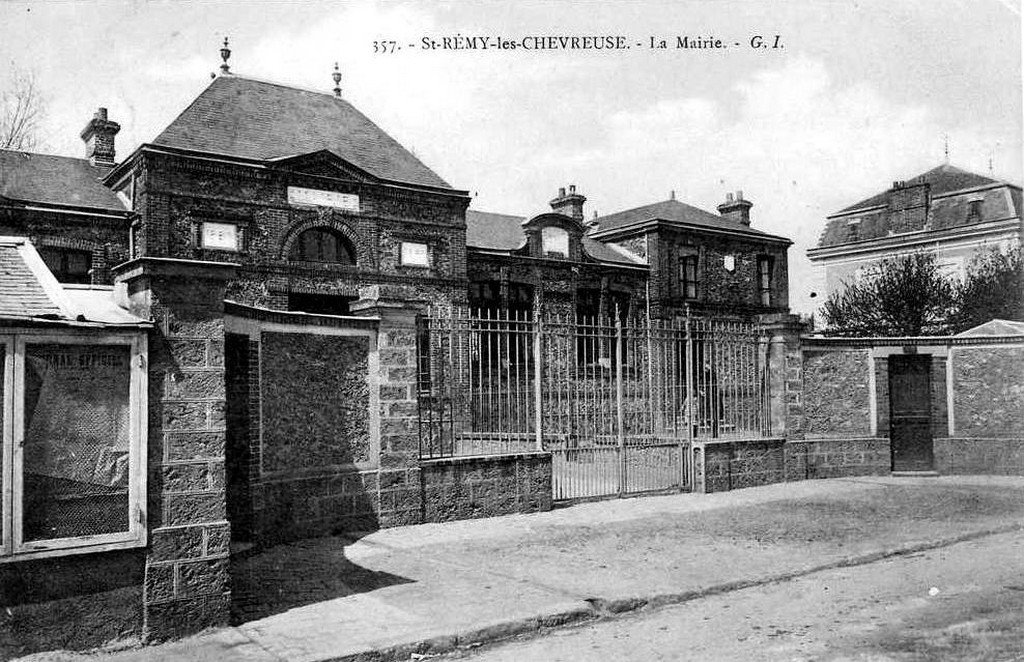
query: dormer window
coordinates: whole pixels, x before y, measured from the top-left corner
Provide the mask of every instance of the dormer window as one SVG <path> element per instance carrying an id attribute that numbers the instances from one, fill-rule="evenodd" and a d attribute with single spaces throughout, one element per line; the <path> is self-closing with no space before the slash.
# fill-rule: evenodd
<path id="1" fill-rule="evenodd" d="M 967 218 L 970 220 L 977 220 L 981 218 L 982 214 L 982 208 L 983 200 L 979 198 L 979 199 L 968 200 L 968 209 Z"/>
<path id="2" fill-rule="evenodd" d="M 558 227 L 549 226 L 543 228 L 541 237 L 543 254 L 546 257 L 569 258 L 569 235 L 566 230 Z"/>

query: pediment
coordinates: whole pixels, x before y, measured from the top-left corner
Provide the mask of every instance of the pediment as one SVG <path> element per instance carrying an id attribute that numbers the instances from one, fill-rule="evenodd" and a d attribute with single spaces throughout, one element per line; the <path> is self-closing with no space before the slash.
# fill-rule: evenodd
<path id="1" fill-rule="evenodd" d="M 275 167 L 295 173 L 313 175 L 354 182 L 370 182 L 377 181 L 374 177 L 343 159 L 329 150 L 322 150 L 312 153 L 279 159 L 273 162 Z"/>

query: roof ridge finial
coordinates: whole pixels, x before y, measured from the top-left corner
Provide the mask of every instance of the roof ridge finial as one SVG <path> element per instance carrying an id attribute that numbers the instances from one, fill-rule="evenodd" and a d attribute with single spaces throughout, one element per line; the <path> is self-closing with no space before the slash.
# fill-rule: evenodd
<path id="1" fill-rule="evenodd" d="M 229 74 L 230 72 L 228 62 L 232 51 L 228 48 L 229 43 L 228 38 L 229 37 L 225 36 L 223 46 L 220 50 L 220 54 L 223 61 L 222 65 L 220 65 L 221 74 Z"/>
<path id="2" fill-rule="evenodd" d="M 944 163 L 948 166 L 950 161 L 949 156 L 949 138 L 948 133 L 944 135 Z"/>
<path id="3" fill-rule="evenodd" d="M 340 72 L 338 62 L 335 62 L 334 67 L 334 71 L 332 74 L 332 78 L 335 84 L 333 91 L 336 97 L 341 97 L 341 90 L 340 83 L 342 76 Z"/>

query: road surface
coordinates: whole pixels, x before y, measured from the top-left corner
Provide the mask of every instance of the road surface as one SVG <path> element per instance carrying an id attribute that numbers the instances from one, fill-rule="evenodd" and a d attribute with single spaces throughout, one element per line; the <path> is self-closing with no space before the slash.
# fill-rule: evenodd
<path id="1" fill-rule="evenodd" d="M 669 607 L 605 619 L 570 628 L 547 631 L 542 635 L 449 655 L 450 659 L 478 662 L 614 660 L 620 661 L 684 660 L 847 661 L 1024 661 L 1024 532 L 987 537 L 913 555 L 890 558 L 866 565 L 822 572 L 791 581 L 745 589 Z"/>

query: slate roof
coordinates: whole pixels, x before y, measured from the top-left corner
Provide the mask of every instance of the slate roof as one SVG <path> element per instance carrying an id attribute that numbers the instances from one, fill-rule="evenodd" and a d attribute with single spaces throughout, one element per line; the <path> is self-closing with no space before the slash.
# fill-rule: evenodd
<path id="1" fill-rule="evenodd" d="M 926 229 L 933 232 L 945 232 L 958 228 L 1021 216 L 1021 188 L 1007 182 L 969 172 L 948 164 L 944 164 L 907 181 L 908 187 L 922 181 L 928 183 L 931 197 L 928 212 Z M 898 236 L 911 230 L 894 231 L 888 208 L 891 189 L 830 215 L 818 240 L 817 249 L 823 249 L 853 243 Z M 968 200 L 981 200 L 980 212 L 977 216 L 969 213 Z"/>
<path id="2" fill-rule="evenodd" d="M 965 189 L 1004 183 L 996 179 L 963 170 L 949 164 L 943 164 L 911 179 L 906 180 L 908 184 L 912 183 L 927 182 L 930 186 L 930 192 L 932 197 Z M 891 189 L 875 195 L 843 209 L 836 213 L 841 213 L 888 204 L 888 200 L 891 193 Z"/>
<path id="3" fill-rule="evenodd" d="M 37 265 L 32 265 L 31 256 L 25 254 L 31 246 L 27 240 L 20 238 L 0 237 L 0 318 L 42 318 L 57 319 L 63 314 L 61 308 L 51 296 L 52 286 L 49 291 L 44 287 L 45 275 L 41 281 Z M 52 275 L 47 270 L 46 275 L 56 283 Z M 35 257 L 41 261 L 36 253 Z"/>
<path id="4" fill-rule="evenodd" d="M 447 183 L 348 102 L 333 95 L 230 74 L 218 77 L 150 144 L 257 160 L 271 160 L 327 150 L 380 179 L 437 188 L 451 188 Z"/>
<path id="5" fill-rule="evenodd" d="M 626 228 L 652 221 L 664 221 L 697 227 L 748 235 L 755 238 L 782 240 L 789 241 L 784 238 L 769 234 L 751 227 L 676 200 L 667 200 L 611 214 L 597 218 L 597 232 L 602 234 L 607 231 Z"/>
<path id="6" fill-rule="evenodd" d="M 467 210 L 466 214 L 467 232 L 466 247 L 505 251 L 515 251 L 525 246 L 525 235 L 522 228 L 525 217 L 472 210 Z M 585 252 L 598 261 L 637 266 L 645 264 L 642 260 L 635 259 L 597 240 L 584 236 L 581 242 Z"/>
<path id="7" fill-rule="evenodd" d="M 109 169 L 91 165 L 88 160 L 62 156 L 48 155 L 0 149 L 0 197 L 25 202 L 62 205 L 91 208 L 125 213 L 125 207 L 113 192 L 101 183 L 100 179 Z"/>
<path id="8" fill-rule="evenodd" d="M 49 270 L 29 240 L 23 237 L 1 236 L 0 241 L 0 321 L 20 323 L 52 323 L 69 325 L 150 327 L 150 323 L 117 306 L 113 298 L 113 287 L 78 285 L 61 285 Z"/>

